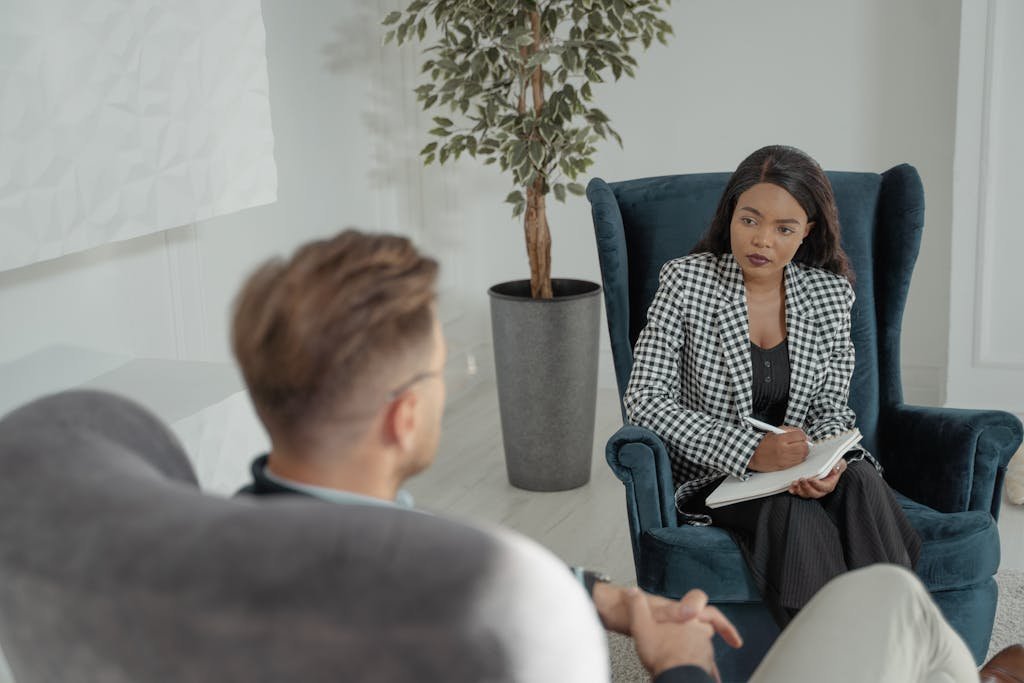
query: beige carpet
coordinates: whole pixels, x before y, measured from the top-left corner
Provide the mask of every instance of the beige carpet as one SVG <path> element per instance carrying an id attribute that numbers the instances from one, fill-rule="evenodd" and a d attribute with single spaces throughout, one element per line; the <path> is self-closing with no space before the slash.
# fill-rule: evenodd
<path id="1" fill-rule="evenodd" d="M 1024 642 L 1024 572 L 1008 570 L 997 574 L 996 579 L 999 586 L 999 598 L 989 653 L 989 657 L 1008 645 Z M 649 678 L 637 659 L 631 640 L 616 634 L 609 634 L 609 649 L 611 660 L 612 679 L 614 683 L 628 683 L 648 681 Z"/>

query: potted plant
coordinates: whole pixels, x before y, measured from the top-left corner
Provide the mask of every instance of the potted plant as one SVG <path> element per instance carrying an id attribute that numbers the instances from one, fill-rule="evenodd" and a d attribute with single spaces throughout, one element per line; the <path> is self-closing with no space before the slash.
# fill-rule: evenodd
<path id="1" fill-rule="evenodd" d="M 547 194 L 563 202 L 568 194 L 582 195 L 585 189 L 574 180 L 591 166 L 599 139 L 622 140 L 602 111 L 593 105 L 593 84 L 634 74 L 633 48 L 667 40 L 673 29 L 660 15 L 671 0 L 415 0 L 403 11 L 392 11 L 383 22 L 388 28 L 384 42 L 426 41 L 422 70 L 426 80 L 415 92 L 425 111 L 435 111 L 432 140 L 420 152 L 425 164 L 459 159 L 463 152 L 510 173 L 515 188 L 504 200 L 513 205 L 513 216 L 522 216 L 531 279 L 498 284 L 490 289 L 495 358 L 506 459 L 511 484 L 533 490 L 560 490 L 580 486 L 589 480 L 596 392 L 600 285 L 589 282 L 551 278 Z"/>

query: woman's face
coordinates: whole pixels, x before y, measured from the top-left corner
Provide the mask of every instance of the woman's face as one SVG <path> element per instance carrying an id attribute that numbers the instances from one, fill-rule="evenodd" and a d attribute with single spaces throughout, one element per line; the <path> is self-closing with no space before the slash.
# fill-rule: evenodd
<path id="1" fill-rule="evenodd" d="M 761 281 L 781 280 L 784 267 L 791 262 L 803 240 L 814 226 L 796 199 L 781 187 L 768 183 L 759 183 L 741 194 L 737 201 L 730 225 L 731 250 L 744 275 L 746 281 L 756 280 Z"/>

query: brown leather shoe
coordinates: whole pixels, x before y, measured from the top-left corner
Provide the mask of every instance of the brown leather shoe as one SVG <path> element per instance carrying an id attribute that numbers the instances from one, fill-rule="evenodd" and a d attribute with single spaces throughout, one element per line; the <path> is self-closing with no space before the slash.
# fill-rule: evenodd
<path id="1" fill-rule="evenodd" d="M 1003 649 L 984 665 L 980 671 L 980 683 L 1024 683 L 1024 645 L 1018 644 Z"/>

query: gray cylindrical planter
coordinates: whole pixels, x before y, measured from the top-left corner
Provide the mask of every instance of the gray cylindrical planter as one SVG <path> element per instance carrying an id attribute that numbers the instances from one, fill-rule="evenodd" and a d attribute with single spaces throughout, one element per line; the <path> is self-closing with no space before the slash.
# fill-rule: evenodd
<path id="1" fill-rule="evenodd" d="M 513 486 L 534 491 L 558 491 L 579 487 L 589 482 L 592 454 L 597 380 L 601 285 L 583 280 L 552 279 L 554 299 L 544 300 L 530 298 L 530 282 L 525 280 L 502 283 L 489 289 L 499 403 L 508 477 Z"/>

